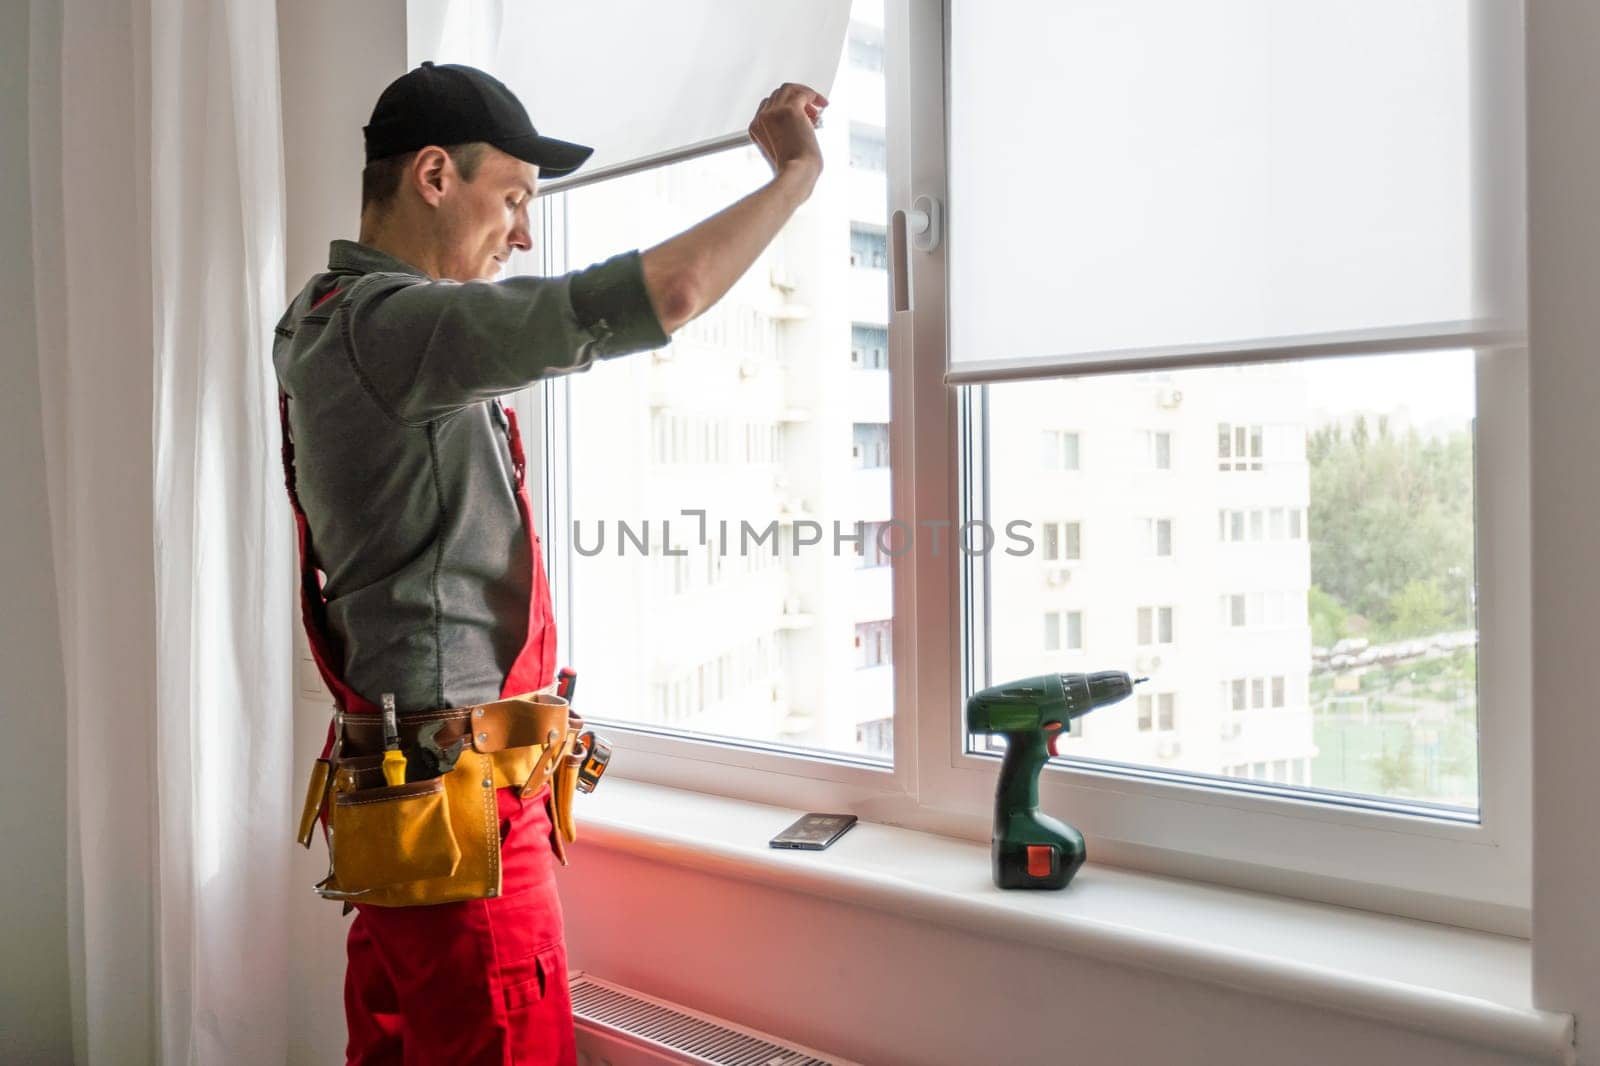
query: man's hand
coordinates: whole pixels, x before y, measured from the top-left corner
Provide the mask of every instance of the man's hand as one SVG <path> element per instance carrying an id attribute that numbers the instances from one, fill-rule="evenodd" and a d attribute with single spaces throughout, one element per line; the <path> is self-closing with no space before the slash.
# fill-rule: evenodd
<path id="1" fill-rule="evenodd" d="M 784 83 L 761 103 L 748 128 L 749 134 L 777 176 L 792 168 L 810 175 L 813 182 L 822 170 L 822 158 L 815 131 L 823 109 L 828 105 L 827 99 L 804 85 Z"/>
<path id="2" fill-rule="evenodd" d="M 807 87 L 787 82 L 763 101 L 749 127 L 750 136 L 774 170 L 773 181 L 688 230 L 642 253 L 641 262 L 644 284 L 663 330 L 671 334 L 722 298 L 765 249 L 798 207 L 810 196 L 822 169 L 822 159 L 814 128 L 828 100 Z"/>

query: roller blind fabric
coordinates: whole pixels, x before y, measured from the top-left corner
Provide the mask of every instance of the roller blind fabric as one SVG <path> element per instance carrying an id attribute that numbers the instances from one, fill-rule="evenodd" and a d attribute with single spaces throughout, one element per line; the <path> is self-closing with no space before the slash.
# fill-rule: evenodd
<path id="1" fill-rule="evenodd" d="M 1029 364 L 1060 367 L 1168 358 L 1185 349 L 1293 346 L 1298 340 L 1465 332 L 1505 324 L 1506 299 L 1492 287 L 1495 227 L 1508 225 L 1511 199 L 1479 173 L 1505 133 L 1487 112 L 1508 69 L 1483 60 L 1483 15 L 1463 0 L 1296 2 L 1265 0 L 1018 0 L 1002 5 L 953 0 L 950 9 L 950 358 L 952 379 L 978 380 Z"/>
<path id="2" fill-rule="evenodd" d="M 682 0 L 654 5 L 631 0 L 532 0 L 508 4 L 479 0 L 409 0 L 408 49 L 413 66 L 425 59 L 472 64 L 495 74 L 518 94 L 541 133 L 594 146 L 592 159 L 573 177 L 550 183 L 550 190 L 589 183 L 606 177 L 743 143 L 746 128 L 760 101 L 783 81 L 803 83 L 827 95 L 831 90 L 849 19 L 850 0 Z"/>

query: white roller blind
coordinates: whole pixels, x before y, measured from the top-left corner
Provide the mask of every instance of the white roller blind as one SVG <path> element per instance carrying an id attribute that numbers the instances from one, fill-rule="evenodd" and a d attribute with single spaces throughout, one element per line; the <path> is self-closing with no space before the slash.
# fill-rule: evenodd
<path id="1" fill-rule="evenodd" d="M 849 19 L 850 0 L 672 0 L 666 3 L 625 0 L 408 0 L 408 52 L 413 66 L 425 59 L 472 64 L 495 74 L 518 94 L 542 134 L 594 146 L 594 156 L 573 178 L 550 183 L 550 189 L 595 181 L 610 175 L 740 143 L 760 101 L 782 82 L 804 83 L 827 95 L 831 90 Z"/>
<path id="2" fill-rule="evenodd" d="M 1327 352 L 1388 336 L 1423 337 L 1503 327 L 1508 308 L 1487 279 L 1502 273 L 1483 261 L 1511 246 L 1490 231 L 1514 224 L 1484 159 L 1520 146 L 1483 143 L 1510 130 L 1485 115 L 1509 68 L 1486 60 L 1472 3 L 1461 0 L 1013 0 L 999 4 L 952 0 L 950 85 L 950 347 L 952 380 L 1028 375 L 1012 371 L 1172 359 L 1185 352 L 1288 348 L 1320 339 Z"/>

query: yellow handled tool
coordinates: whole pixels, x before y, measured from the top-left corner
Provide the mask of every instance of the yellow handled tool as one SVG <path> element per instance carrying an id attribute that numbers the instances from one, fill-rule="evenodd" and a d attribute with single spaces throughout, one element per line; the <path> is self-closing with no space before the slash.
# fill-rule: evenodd
<path id="1" fill-rule="evenodd" d="M 405 784 L 406 772 L 406 759 L 399 747 L 398 731 L 395 698 L 391 692 L 382 695 L 383 730 L 385 750 L 382 767 L 386 783 L 391 786 Z"/>

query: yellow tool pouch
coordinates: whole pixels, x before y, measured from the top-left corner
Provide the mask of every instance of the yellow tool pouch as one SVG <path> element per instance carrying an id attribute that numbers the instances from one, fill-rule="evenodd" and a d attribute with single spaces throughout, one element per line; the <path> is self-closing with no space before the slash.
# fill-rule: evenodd
<path id="1" fill-rule="evenodd" d="M 301 821 L 301 841 L 307 845 L 319 813 L 326 812 L 330 870 L 317 889 L 323 897 L 380 906 L 415 906 L 497 896 L 501 889 L 499 815 L 496 789 L 517 786 L 529 798 L 550 781 L 552 822 L 572 827 L 571 796 L 558 797 L 557 769 L 563 768 L 576 736 L 565 699 L 543 691 L 470 708 L 400 715 L 401 750 L 448 750 L 455 758 L 453 768 L 435 778 L 391 786 L 385 782 L 379 715 L 343 715 L 333 760 L 317 760 Z M 560 839 L 551 840 L 565 865 Z"/>
<path id="2" fill-rule="evenodd" d="M 367 892 L 407 882 L 446 878 L 455 873 L 462 854 L 453 831 L 443 776 L 436 779 L 334 794 L 330 822 L 334 876 L 344 892 Z"/>

